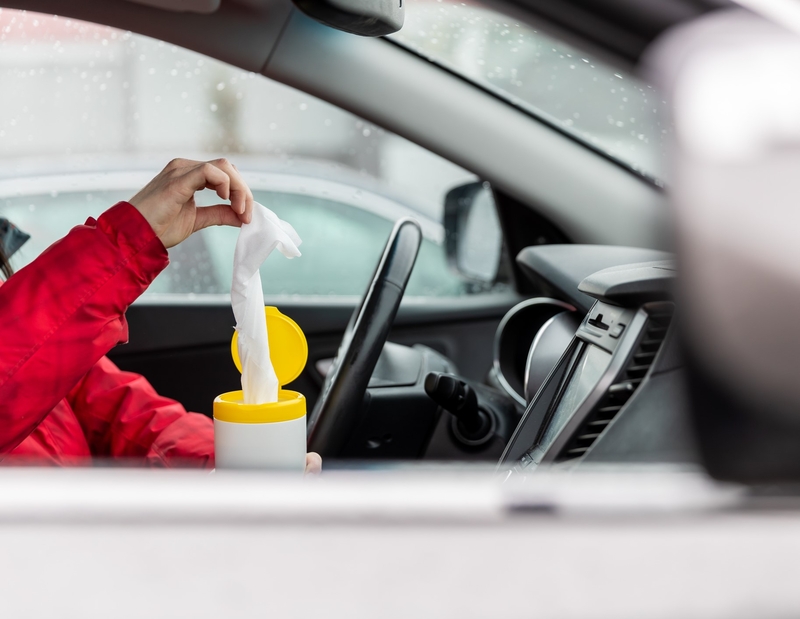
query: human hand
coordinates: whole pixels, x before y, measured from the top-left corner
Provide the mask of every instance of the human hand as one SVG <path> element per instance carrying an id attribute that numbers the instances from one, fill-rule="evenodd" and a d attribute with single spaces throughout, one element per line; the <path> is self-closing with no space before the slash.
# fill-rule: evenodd
<path id="1" fill-rule="evenodd" d="M 321 473 L 322 464 L 322 460 L 318 453 L 313 452 L 309 452 L 306 456 L 306 462 L 305 475 L 317 475 Z"/>
<path id="2" fill-rule="evenodd" d="M 254 202 L 252 193 L 234 166 L 225 159 L 202 162 L 183 159 L 174 159 L 162 171 L 129 201 L 146 219 L 165 247 L 169 248 L 183 241 L 194 232 L 209 226 L 224 225 L 237 227 L 250 222 Z M 230 205 L 221 204 L 205 207 L 196 207 L 194 193 L 206 188 L 213 189 L 221 199 L 230 201 Z"/>

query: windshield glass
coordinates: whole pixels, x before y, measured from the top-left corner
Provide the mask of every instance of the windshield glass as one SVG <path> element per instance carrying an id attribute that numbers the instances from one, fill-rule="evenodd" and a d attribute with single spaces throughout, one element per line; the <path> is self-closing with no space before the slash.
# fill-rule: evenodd
<path id="1" fill-rule="evenodd" d="M 517 20 L 472 2 L 466 3 L 453 0 L 418 0 L 408 3 L 404 28 L 391 39 L 507 99 L 511 103 L 549 121 L 563 130 L 641 173 L 656 179 L 662 177 L 661 157 L 667 128 L 662 121 L 662 102 L 653 87 L 572 47 Z"/>

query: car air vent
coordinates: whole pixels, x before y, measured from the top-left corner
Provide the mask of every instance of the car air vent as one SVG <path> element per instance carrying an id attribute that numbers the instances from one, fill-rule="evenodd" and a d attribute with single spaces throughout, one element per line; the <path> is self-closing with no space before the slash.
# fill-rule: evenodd
<path id="1" fill-rule="evenodd" d="M 557 461 L 565 461 L 583 456 L 621 409 L 634 394 L 647 374 L 666 336 L 672 317 L 672 309 L 651 313 L 635 348 L 616 380 L 608 389 L 595 410 L 588 415 L 568 444 L 564 447 L 557 458 Z"/>

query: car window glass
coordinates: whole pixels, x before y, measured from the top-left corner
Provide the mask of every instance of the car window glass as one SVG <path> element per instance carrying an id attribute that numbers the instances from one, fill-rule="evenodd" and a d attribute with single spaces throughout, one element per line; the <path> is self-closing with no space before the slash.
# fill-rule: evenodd
<path id="1" fill-rule="evenodd" d="M 294 225 L 303 239 L 302 258 L 290 262 L 276 255 L 262 269 L 265 293 L 307 295 L 362 294 L 395 220 L 411 215 L 421 222 L 425 238 L 408 291 L 411 295 L 440 296 L 467 294 L 475 289 L 448 267 L 444 252 L 442 221 L 444 195 L 455 186 L 476 180 L 473 174 L 414 144 L 331 105 L 273 81 L 169 44 L 104 26 L 29 12 L 0 9 L 0 190 L 0 212 L 34 237 L 13 261 L 19 269 L 73 226 L 99 214 L 116 201 L 127 199 L 174 156 L 204 159 L 225 156 L 233 160 L 251 185 L 256 198 Z M 170 251 L 171 264 L 146 294 L 223 294 L 229 291 L 236 230 L 215 229 L 204 231 Z M 214 203 L 214 195 L 201 195 L 199 202 Z"/>
<path id="2" fill-rule="evenodd" d="M 392 220 L 347 203 L 306 195 L 255 190 L 253 196 L 302 231 L 306 240 L 301 247 L 304 259 L 286 260 L 276 254 L 262 267 L 262 281 L 265 294 L 296 295 L 361 295 L 373 272 L 392 227 Z M 57 192 L 0 198 L 2 213 L 31 235 L 31 239 L 20 249 L 13 262 L 18 268 L 28 263 L 79 221 L 94 217 L 108 205 L 130 197 L 131 191 L 115 191 Z M 233 253 L 239 230 L 225 227 L 215 227 L 200 232 L 170 250 L 171 265 L 151 284 L 148 294 L 182 294 L 204 295 L 228 294 L 231 284 Z M 469 288 L 448 269 L 437 229 L 429 224 L 415 268 L 406 293 L 413 296 L 454 296 L 470 293 Z M 199 202 L 213 203 L 213 197 L 206 195 Z"/>
<path id="3" fill-rule="evenodd" d="M 392 39 L 503 97 L 510 102 L 552 122 L 560 128 L 656 180 L 662 176 L 662 160 L 668 128 L 662 120 L 663 102 L 652 86 L 635 78 L 625 71 L 608 65 L 577 49 L 516 19 L 472 2 L 467 3 L 456 0 L 416 0 L 407 4 L 404 28 Z"/>

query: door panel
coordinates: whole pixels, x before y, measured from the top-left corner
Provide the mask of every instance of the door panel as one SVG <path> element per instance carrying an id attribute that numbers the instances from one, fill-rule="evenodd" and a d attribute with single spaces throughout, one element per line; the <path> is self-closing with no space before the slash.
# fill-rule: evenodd
<path id="1" fill-rule="evenodd" d="M 115 348 L 109 355 L 121 369 L 144 374 L 159 393 L 179 401 L 190 410 L 211 415 L 213 398 L 222 393 L 240 388 L 239 375 L 230 357 L 230 342 L 233 332 L 234 318 L 228 301 L 220 299 L 213 303 L 208 300 L 193 303 L 188 301 L 167 303 L 139 302 L 130 307 L 127 314 L 131 343 Z M 490 368 L 494 333 L 505 312 L 521 299 L 515 293 L 505 293 L 442 299 L 407 299 L 401 307 L 389 339 L 403 345 L 424 344 L 442 353 L 455 362 L 464 376 L 474 380 L 482 380 Z M 317 361 L 335 356 L 344 330 L 357 301 L 354 297 L 323 300 L 267 299 L 268 303 L 276 305 L 299 324 L 306 334 L 309 346 L 309 360 L 303 373 L 290 387 L 305 394 L 310 408 L 314 405 L 322 380 L 315 367 Z"/>

